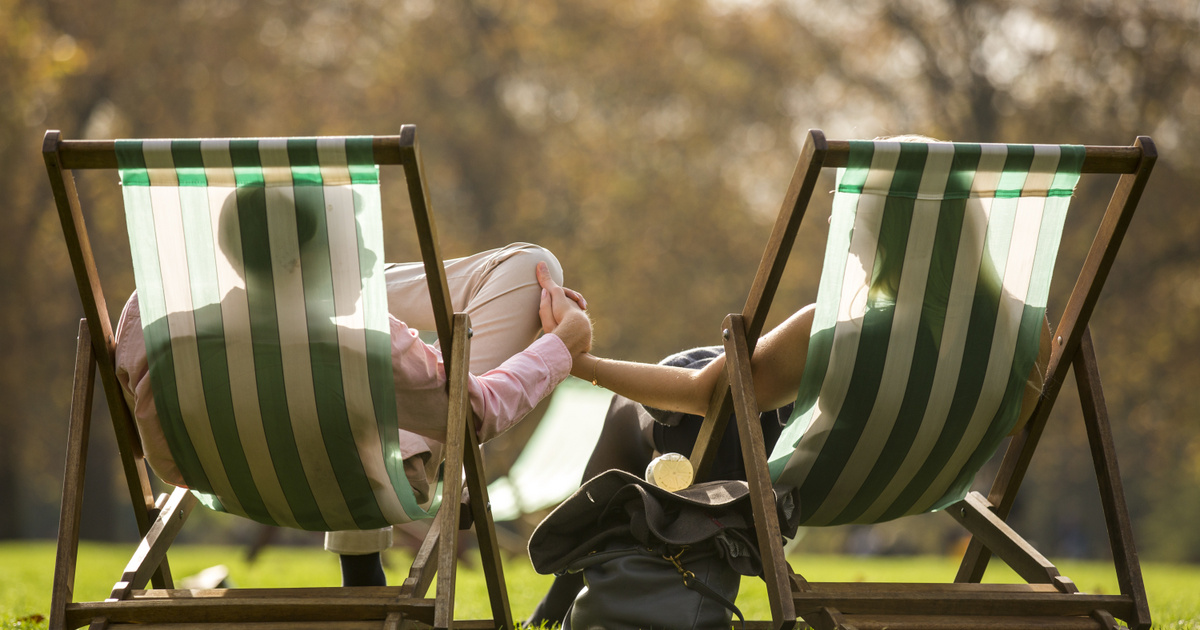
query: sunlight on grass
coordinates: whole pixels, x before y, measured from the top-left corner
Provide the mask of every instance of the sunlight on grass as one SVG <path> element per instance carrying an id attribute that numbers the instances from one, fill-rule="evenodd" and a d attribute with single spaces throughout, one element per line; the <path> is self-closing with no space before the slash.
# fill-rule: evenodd
<path id="1" fill-rule="evenodd" d="M 341 582 L 336 557 L 317 547 L 267 547 L 254 563 L 246 563 L 241 547 L 191 545 L 178 548 L 170 557 L 172 572 L 177 580 L 219 563 L 227 566 L 234 587 L 336 586 Z M 54 560 L 53 542 L 0 542 L 0 628 L 15 629 L 46 628 Z M 958 562 L 947 557 L 864 557 L 805 554 L 789 557 L 792 567 L 811 581 L 896 581 L 945 582 L 953 580 Z M 1143 567 L 1155 627 L 1176 630 L 1200 630 L 1200 566 L 1150 563 Z M 76 601 L 104 599 L 132 551 L 133 545 L 84 543 L 81 548 L 76 580 Z M 542 597 L 552 578 L 536 574 L 524 557 L 512 557 L 505 562 L 509 598 L 516 621 L 524 618 Z M 458 571 L 456 617 L 481 618 L 489 615 L 484 579 L 476 558 L 468 555 L 469 564 Z M 1083 591 L 1095 593 L 1118 593 L 1114 571 L 1108 562 L 1066 561 L 1059 566 Z M 748 619 L 768 617 L 770 609 L 761 580 L 744 579 L 737 603 Z M 404 579 L 410 557 L 405 551 L 390 551 L 386 557 L 389 583 L 398 584 Z M 991 582 L 1020 581 L 1006 568 L 994 562 L 985 579 Z"/>

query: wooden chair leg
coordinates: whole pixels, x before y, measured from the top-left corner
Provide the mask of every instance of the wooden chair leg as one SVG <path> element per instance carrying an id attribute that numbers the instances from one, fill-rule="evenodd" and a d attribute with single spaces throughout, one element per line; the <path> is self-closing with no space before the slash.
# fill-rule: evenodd
<path id="1" fill-rule="evenodd" d="M 459 506 L 462 501 L 464 452 L 467 432 L 474 430 L 467 392 L 467 380 L 469 360 L 469 319 L 464 315 L 455 315 L 448 371 L 449 402 L 446 450 L 444 468 L 442 503 L 439 512 L 442 517 L 438 534 L 441 539 L 437 565 L 437 601 L 435 605 L 434 627 L 439 629 L 452 627 L 458 544 Z"/>
<path id="2" fill-rule="evenodd" d="M 456 569 L 458 550 L 458 536 L 460 516 L 459 504 L 462 498 L 462 446 L 463 438 L 460 432 L 457 438 L 448 439 L 443 481 L 442 505 L 439 509 L 437 535 L 439 539 L 436 556 L 436 598 L 434 627 L 440 629 L 451 628 L 453 621 L 453 605 L 456 582 Z M 457 448 L 457 454 L 450 455 Z"/>
<path id="3" fill-rule="evenodd" d="M 1134 619 L 1127 620 L 1133 629 L 1149 629 L 1151 621 L 1147 598 L 1116 457 L 1115 446 L 1105 403 L 1093 345 L 1089 330 L 1085 330 L 1073 367 L 1079 389 L 1085 423 L 1100 492 L 1102 505 L 1118 580 L 1122 594 L 1132 597 L 1134 602 Z"/>
<path id="4" fill-rule="evenodd" d="M 750 359 L 744 331 L 744 321 L 740 315 L 729 315 L 725 321 L 726 370 L 729 375 L 730 384 L 747 478 L 751 494 L 753 515 L 773 619 L 776 628 L 791 628 L 795 626 L 796 616 L 784 554 L 773 489 L 765 461 L 766 451 L 751 376 Z"/>
<path id="5" fill-rule="evenodd" d="M 49 624 L 50 630 L 60 630 L 65 627 L 66 606 L 72 602 L 78 551 L 79 533 L 95 378 L 95 363 L 86 319 L 81 319 L 79 327 L 76 360 L 68 429 L 68 438 L 55 566 Z"/>
<path id="6" fill-rule="evenodd" d="M 469 361 L 469 338 L 471 334 L 469 316 L 460 313 L 454 315 L 455 342 L 453 346 L 454 356 L 452 360 L 453 383 L 462 383 L 462 394 L 452 388 L 451 392 L 452 400 L 461 395 L 463 409 L 462 416 L 473 420 L 464 424 L 458 435 L 463 439 L 461 459 L 468 489 L 467 497 L 479 547 L 492 613 L 492 618 L 498 627 L 513 628 L 510 604 L 508 600 L 499 545 L 487 490 L 487 482 L 481 456 L 480 446 L 474 428 L 473 415 L 465 396 L 466 372 Z M 447 476 L 451 469 L 447 459 Z"/>
<path id="7" fill-rule="evenodd" d="M 53 629 L 64 628 L 66 607 L 73 599 L 74 575 L 77 562 L 79 531 L 95 380 L 96 364 L 88 321 L 84 319 L 80 322 L 68 437 L 68 442 L 63 495 L 49 625 Z M 161 510 L 156 510 L 156 519 L 128 566 L 121 580 L 114 586 L 113 597 L 124 598 L 130 589 L 122 586 L 134 583 L 138 589 L 151 580 L 164 587 L 172 587 L 169 569 L 166 562 L 166 549 L 196 500 L 185 490 L 179 489 L 179 493 L 187 496 L 176 501 L 188 503 L 179 511 L 176 504 L 168 516 Z M 106 619 L 98 618 L 90 626 L 104 629 L 108 624 Z M 141 480 L 131 483 L 141 487 Z"/>
<path id="8" fill-rule="evenodd" d="M 513 628 L 510 603 L 508 599 L 499 545 L 487 490 L 487 484 L 477 437 L 474 431 L 466 431 L 466 448 L 464 452 L 464 465 L 468 486 L 468 496 L 492 612 L 492 618 L 500 627 Z"/>

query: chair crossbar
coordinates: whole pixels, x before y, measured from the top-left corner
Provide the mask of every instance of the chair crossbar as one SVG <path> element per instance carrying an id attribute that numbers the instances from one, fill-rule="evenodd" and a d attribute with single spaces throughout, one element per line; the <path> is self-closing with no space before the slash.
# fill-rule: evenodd
<path id="1" fill-rule="evenodd" d="M 990 615 L 1003 616 L 1017 613 L 1035 616 L 1088 616 L 1095 609 L 1105 609 L 1122 618 L 1132 613 L 1133 603 L 1130 597 L 1121 595 L 1074 594 L 1066 597 L 1062 593 L 1011 588 L 996 588 L 1000 585 L 984 584 L 970 585 L 976 588 L 946 588 L 943 584 L 924 588 L 920 585 L 894 585 L 882 583 L 857 583 L 843 585 L 841 589 L 827 588 L 825 583 L 811 583 L 813 591 L 793 593 L 797 614 L 804 615 L 828 606 L 845 614 L 894 614 L 931 615 L 938 614 L 961 615 Z"/>

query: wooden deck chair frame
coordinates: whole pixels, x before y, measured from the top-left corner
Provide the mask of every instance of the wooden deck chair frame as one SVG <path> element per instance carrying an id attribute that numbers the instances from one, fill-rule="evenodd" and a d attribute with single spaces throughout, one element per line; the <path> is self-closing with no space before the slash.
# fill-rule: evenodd
<path id="1" fill-rule="evenodd" d="M 306 627 L 413 627 L 513 627 L 478 444 L 467 396 L 470 324 L 467 314 L 453 312 L 422 169 L 415 127 L 405 125 L 397 136 L 373 137 L 372 146 L 376 164 L 403 166 L 448 376 L 449 411 L 442 506 L 470 506 L 461 517 L 459 509 L 440 509 L 414 561 L 408 577 L 400 586 L 275 589 L 175 590 L 166 553 L 198 499 L 180 487 L 155 499 L 143 458 L 137 430 L 115 375 L 113 330 L 74 181 L 73 170 L 118 168 L 114 141 L 68 141 L 53 129 L 44 135 L 43 154 L 85 314 L 80 323 L 49 628 L 102 627 L 127 623 L 217 623 L 240 626 L 252 623 Z M 105 602 L 73 602 L 83 487 L 95 376 L 97 369 L 113 423 L 122 466 L 142 540 Z M 472 517 L 476 529 L 493 617 L 487 620 L 463 622 L 453 619 L 458 531 Z M 465 470 L 468 500 L 464 504 L 462 475 L 450 471 Z M 426 597 L 436 575 L 436 597 Z"/>
<path id="2" fill-rule="evenodd" d="M 1136 629 L 1150 628 L 1150 615 L 1116 457 L 1088 322 L 1157 157 L 1152 139 L 1139 136 L 1132 146 L 1086 146 L 1082 174 L 1120 174 L 1093 242 L 1055 331 L 1042 399 L 1022 431 L 1012 438 L 988 497 L 976 492 L 945 510 L 973 535 L 954 584 L 864 584 L 810 583 L 792 571 L 785 558 L 775 510 L 749 363 L 802 219 L 823 168 L 845 166 L 850 142 L 826 140 L 821 131 L 810 130 L 742 313 L 730 314 L 722 324 L 728 361 L 691 457 L 699 479 L 706 478 L 730 413 L 735 413 L 750 485 L 773 621 L 756 623 L 756 627 L 794 627 L 798 616 L 814 628 L 1027 628 L 1116 628 L 1116 617 Z M 1005 523 L 1069 367 L 1074 368 L 1120 590 L 1120 595 L 1079 594 L 1071 581 Z M 979 584 L 992 554 L 999 556 L 1029 584 L 1003 585 Z"/>

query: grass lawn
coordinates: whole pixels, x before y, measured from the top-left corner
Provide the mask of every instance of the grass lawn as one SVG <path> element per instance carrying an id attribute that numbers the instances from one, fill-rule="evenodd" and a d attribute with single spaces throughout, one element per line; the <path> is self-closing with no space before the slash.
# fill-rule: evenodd
<path id="1" fill-rule="evenodd" d="M 170 554 L 172 573 L 178 579 L 218 563 L 228 566 L 234 587 L 329 586 L 340 584 L 336 557 L 318 548 L 268 547 L 252 566 L 244 562 L 241 547 L 185 546 Z M 49 604 L 54 556 L 53 542 L 0 542 L 0 628 L 45 628 Z M 813 581 L 951 581 L 958 563 L 948 558 L 930 556 L 894 558 L 806 555 L 789 558 L 793 567 Z M 1150 563 L 1143 566 L 1155 628 L 1200 630 L 1200 566 Z M 132 551 L 132 545 L 85 544 L 81 546 L 75 593 L 77 601 L 104 599 Z M 534 573 L 527 560 L 516 557 L 505 565 L 514 617 L 524 618 L 540 598 L 552 578 Z M 1087 592 L 1111 593 L 1119 591 L 1111 565 L 1099 562 L 1062 562 L 1059 569 Z M 482 572 L 475 570 L 460 570 L 456 611 L 459 616 L 479 618 L 488 614 Z M 737 604 L 749 618 L 766 618 L 769 610 L 761 580 L 744 580 Z M 408 558 L 398 550 L 389 554 L 389 583 L 401 582 Z M 987 581 L 1018 581 L 1007 571 L 990 570 Z"/>

